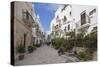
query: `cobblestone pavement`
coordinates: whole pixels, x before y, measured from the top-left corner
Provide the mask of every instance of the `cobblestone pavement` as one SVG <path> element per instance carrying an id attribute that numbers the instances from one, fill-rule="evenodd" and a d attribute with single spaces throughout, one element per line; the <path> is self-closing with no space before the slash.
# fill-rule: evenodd
<path id="1" fill-rule="evenodd" d="M 15 62 L 15 65 L 30 65 L 43 64 L 48 64 L 61 63 L 69 62 L 73 62 L 72 58 L 71 57 L 67 57 L 66 55 L 66 57 L 62 55 L 63 56 L 58 56 L 57 50 L 56 50 L 53 48 L 49 46 L 45 45 L 43 46 L 42 46 L 39 48 L 38 48 L 32 53 L 25 56 L 24 60 L 18 61 Z"/>

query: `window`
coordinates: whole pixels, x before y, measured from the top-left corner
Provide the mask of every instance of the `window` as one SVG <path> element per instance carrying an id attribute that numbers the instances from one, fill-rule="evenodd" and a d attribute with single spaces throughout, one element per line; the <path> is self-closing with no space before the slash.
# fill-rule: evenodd
<path id="1" fill-rule="evenodd" d="M 27 10 L 26 14 L 26 18 L 28 21 L 29 18 L 29 14 Z"/>
<path id="2" fill-rule="evenodd" d="M 72 13 L 70 10 L 70 17 Z"/>
<path id="3" fill-rule="evenodd" d="M 56 17 L 56 22 L 60 22 L 59 16 Z"/>
<path id="4" fill-rule="evenodd" d="M 67 20 L 66 16 L 64 16 L 64 22 Z"/>
<path id="5" fill-rule="evenodd" d="M 27 10 L 23 10 L 22 13 L 22 15 L 23 19 L 27 19 L 28 21 L 29 17 L 29 12 Z"/>
<path id="6" fill-rule="evenodd" d="M 22 12 L 22 18 L 25 19 L 26 15 L 24 9 Z"/>
<path id="7" fill-rule="evenodd" d="M 34 24 L 34 20 L 32 16 L 27 10 L 23 10 L 22 13 L 22 21 L 23 19 L 24 23 L 27 23 L 27 26 L 31 27 L 32 25 L 33 22 Z"/>
<path id="8" fill-rule="evenodd" d="M 56 19 L 57 21 L 59 18 L 59 16 L 57 16 Z"/>
<path id="9" fill-rule="evenodd" d="M 70 23 L 68 26 L 68 30 L 70 30 Z"/>
<path id="10" fill-rule="evenodd" d="M 65 33 L 66 31 L 66 26 L 64 29 Z"/>
<path id="11" fill-rule="evenodd" d="M 86 22 L 86 12 L 85 12 L 81 14 L 81 25 L 85 24 Z"/>
<path id="12" fill-rule="evenodd" d="M 96 9 L 94 9 L 88 14 L 91 15 L 96 12 Z"/>
<path id="13" fill-rule="evenodd" d="M 58 29 L 58 25 L 57 26 L 56 24 L 55 29 Z"/>

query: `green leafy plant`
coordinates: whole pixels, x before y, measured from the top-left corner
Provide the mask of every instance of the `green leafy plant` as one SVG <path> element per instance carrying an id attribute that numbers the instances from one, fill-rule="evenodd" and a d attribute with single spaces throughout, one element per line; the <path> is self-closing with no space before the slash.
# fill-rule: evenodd
<path id="1" fill-rule="evenodd" d="M 80 60 L 84 61 L 88 60 L 88 56 L 86 52 L 79 52 L 77 55 L 77 56 Z"/>
<path id="2" fill-rule="evenodd" d="M 70 36 L 64 41 L 64 45 L 63 46 L 65 47 L 65 51 L 67 51 L 71 50 L 74 46 L 76 42 L 75 38 L 76 40 L 75 36 L 76 38 L 75 34 L 75 30 L 73 31 L 68 32 L 67 31 L 66 36 Z"/>
<path id="3" fill-rule="evenodd" d="M 36 47 L 33 43 L 33 45 L 28 46 L 28 52 L 31 53 L 36 49 Z"/>
<path id="4" fill-rule="evenodd" d="M 20 53 L 25 53 L 26 51 L 24 45 L 18 45 L 16 49 L 17 52 Z"/>
<path id="5" fill-rule="evenodd" d="M 77 55 L 77 59 L 78 58 L 83 61 L 86 61 L 94 59 L 93 58 L 93 54 L 90 50 L 86 49 L 87 50 L 77 53 L 76 57 Z"/>
<path id="6" fill-rule="evenodd" d="M 33 46 L 28 46 L 28 52 L 31 53 L 33 52 Z"/>
<path id="7" fill-rule="evenodd" d="M 36 45 L 33 44 L 32 46 L 34 51 L 36 49 Z"/>
<path id="8" fill-rule="evenodd" d="M 64 40 L 63 38 L 56 38 L 52 40 L 52 44 L 55 49 L 59 49 L 63 44 Z"/>
<path id="9" fill-rule="evenodd" d="M 66 51 L 71 50 L 74 46 L 74 41 L 72 40 L 68 40 L 63 43 L 66 43 L 62 46 L 65 46 Z"/>
<path id="10" fill-rule="evenodd" d="M 93 51 L 97 49 L 97 32 L 93 32 L 85 36 L 84 40 L 85 42 L 85 46 L 91 50 L 92 48 Z"/>

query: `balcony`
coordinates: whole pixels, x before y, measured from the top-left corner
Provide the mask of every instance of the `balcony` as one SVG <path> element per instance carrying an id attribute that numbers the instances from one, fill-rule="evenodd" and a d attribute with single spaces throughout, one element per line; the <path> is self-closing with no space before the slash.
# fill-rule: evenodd
<path id="1" fill-rule="evenodd" d="M 81 18 L 81 20 L 76 23 L 76 27 L 79 31 L 82 30 L 87 30 L 90 26 L 90 19 L 88 15 L 85 15 L 85 18 Z"/>
<path id="2" fill-rule="evenodd" d="M 34 22 L 35 22 L 33 18 L 29 12 L 28 11 L 24 11 L 22 12 L 23 18 L 23 20 L 28 27 L 32 27 Z"/>
<path id="3" fill-rule="evenodd" d="M 80 16 L 81 20 L 81 28 L 88 28 L 90 25 L 90 17 L 87 15 L 85 11 L 84 10 L 81 14 L 81 18 Z"/>

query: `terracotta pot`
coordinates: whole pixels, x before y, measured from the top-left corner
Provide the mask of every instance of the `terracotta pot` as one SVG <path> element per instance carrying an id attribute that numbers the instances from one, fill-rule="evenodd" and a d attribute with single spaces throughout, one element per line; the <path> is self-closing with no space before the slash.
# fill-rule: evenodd
<path id="1" fill-rule="evenodd" d="M 19 55 L 18 58 L 19 60 L 23 60 L 24 59 L 24 55 Z"/>

